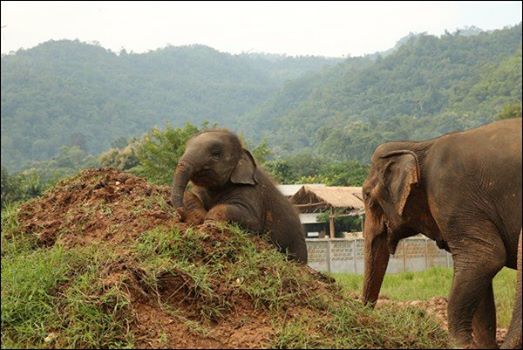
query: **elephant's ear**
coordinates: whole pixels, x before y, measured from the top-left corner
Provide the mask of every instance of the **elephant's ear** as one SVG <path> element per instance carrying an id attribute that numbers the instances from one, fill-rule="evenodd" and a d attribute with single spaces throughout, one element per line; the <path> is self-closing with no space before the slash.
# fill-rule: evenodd
<path id="1" fill-rule="evenodd" d="M 418 160 L 416 155 L 414 152 L 406 150 L 402 150 L 391 152 L 380 158 L 388 158 L 392 159 L 386 165 L 384 173 L 384 182 L 387 187 L 392 200 L 398 214 L 402 217 L 408 197 L 411 193 L 413 187 L 419 183 L 420 179 L 420 172 Z"/>
<path id="2" fill-rule="evenodd" d="M 256 174 L 256 163 L 251 153 L 247 150 L 243 149 L 241 157 L 233 171 L 230 178 L 232 183 L 239 184 L 247 184 L 254 185 L 257 183 Z"/>

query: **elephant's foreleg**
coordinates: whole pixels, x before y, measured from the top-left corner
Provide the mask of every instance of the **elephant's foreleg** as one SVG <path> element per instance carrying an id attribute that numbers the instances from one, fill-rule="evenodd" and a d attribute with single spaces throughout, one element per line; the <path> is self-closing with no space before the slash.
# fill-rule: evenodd
<path id="1" fill-rule="evenodd" d="M 497 349 L 496 336 L 496 312 L 492 284 L 490 283 L 483 298 L 480 302 L 473 316 L 472 323 L 474 343 L 474 347 L 486 349 L 489 348 Z"/>
<path id="2" fill-rule="evenodd" d="M 465 238 L 459 241 L 459 245 L 450 248 L 454 256 L 454 276 L 452 288 L 449 299 L 448 312 L 449 331 L 452 341 L 456 342 L 458 347 L 471 347 L 472 343 L 473 316 L 477 313 L 478 319 L 474 321 L 474 328 L 492 327 L 494 322 L 487 317 L 492 307 L 490 296 L 492 279 L 504 265 L 506 257 L 503 243 L 497 235 L 484 233 L 481 240 L 478 236 L 467 236 L 475 239 Z M 490 341 L 490 330 L 478 331 L 478 341 Z M 488 244 L 484 241 L 488 236 Z"/>
<path id="3" fill-rule="evenodd" d="M 194 225 L 198 225 L 204 222 L 207 212 L 200 198 L 190 191 L 186 191 L 184 194 L 184 200 L 183 198 L 184 206 L 184 215 L 183 220 L 188 223 Z"/>
<path id="4" fill-rule="evenodd" d="M 261 232 L 262 228 L 259 222 L 256 218 L 254 214 L 252 213 L 246 208 L 242 206 L 229 204 L 218 204 L 210 209 L 207 214 L 205 218 L 205 223 L 211 223 L 217 221 L 221 221 L 237 223 L 241 226 L 246 229 L 257 233 Z"/>

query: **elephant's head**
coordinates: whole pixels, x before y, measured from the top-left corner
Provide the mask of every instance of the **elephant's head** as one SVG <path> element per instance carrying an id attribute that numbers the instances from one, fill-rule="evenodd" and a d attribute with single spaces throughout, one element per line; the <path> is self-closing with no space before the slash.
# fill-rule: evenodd
<path id="1" fill-rule="evenodd" d="M 186 149 L 179 161 L 174 176 L 171 197 L 171 201 L 175 208 L 183 208 L 183 194 L 190 179 L 195 185 L 207 188 L 211 190 L 218 191 L 231 183 L 236 184 L 247 184 L 252 185 L 256 184 L 256 164 L 252 156 L 247 150 L 243 149 L 240 141 L 237 136 L 225 129 L 215 129 L 200 133 L 189 140 L 186 145 Z"/>
<path id="2" fill-rule="evenodd" d="M 420 168 L 416 154 L 410 150 L 400 149 L 391 150 L 387 143 L 378 147 L 372 157 L 372 165 L 368 176 L 362 188 L 365 207 L 364 246 L 365 263 L 363 297 L 364 303 L 374 304 L 377 300 L 389 259 L 389 255 L 395 252 L 399 239 L 413 234 L 408 225 L 408 214 L 405 209 L 408 200 L 412 193 L 413 189 L 420 181 Z"/>

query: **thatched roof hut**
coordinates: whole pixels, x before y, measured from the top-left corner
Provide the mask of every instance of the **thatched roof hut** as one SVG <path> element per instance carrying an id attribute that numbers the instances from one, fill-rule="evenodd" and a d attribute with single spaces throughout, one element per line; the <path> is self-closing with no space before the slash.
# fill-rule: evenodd
<path id="1" fill-rule="evenodd" d="M 352 187 L 324 186 L 326 187 L 309 186 L 305 185 L 291 197 L 291 202 L 297 206 L 301 212 L 311 212 L 324 211 L 328 209 L 342 209 L 344 213 L 360 213 L 364 210 L 364 206 L 362 198 L 362 191 L 361 187 Z"/>
<path id="2" fill-rule="evenodd" d="M 318 187 L 324 187 L 327 185 L 321 184 L 306 184 L 308 185 L 302 184 L 286 184 L 282 185 L 277 185 L 278 190 L 285 196 L 289 198 L 296 194 L 303 186 Z"/>
<path id="3" fill-rule="evenodd" d="M 364 205 L 362 197 L 362 191 L 361 187 L 346 187 L 328 186 L 322 187 L 305 185 L 289 199 L 299 209 L 301 213 L 314 213 L 330 211 L 329 224 L 330 237 L 334 239 L 334 221 L 336 217 L 345 216 L 362 215 L 364 211 Z"/>

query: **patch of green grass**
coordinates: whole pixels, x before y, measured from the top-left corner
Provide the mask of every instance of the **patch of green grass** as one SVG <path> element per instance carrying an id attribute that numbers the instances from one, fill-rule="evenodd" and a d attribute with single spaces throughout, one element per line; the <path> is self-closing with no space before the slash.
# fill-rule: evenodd
<path id="1" fill-rule="evenodd" d="M 9 204 L 1 210 L 1 253 L 2 257 L 11 255 L 15 255 L 33 250 L 36 246 L 37 240 L 35 236 L 26 234 L 19 232 L 18 211 L 20 204 Z"/>
<path id="2" fill-rule="evenodd" d="M 180 291 L 189 295 L 191 299 L 197 302 L 197 307 L 201 316 L 206 319 L 219 319 L 231 306 L 215 290 L 215 281 L 219 279 L 217 275 L 220 273 L 214 265 L 202 263 L 205 256 L 203 243 L 207 237 L 204 232 L 190 228 L 182 234 L 178 229 L 168 230 L 163 228 L 150 230 L 141 236 L 134 248 L 137 253 L 139 266 L 144 272 L 143 280 L 149 289 L 160 295 L 163 284 L 173 284 L 174 291 L 168 291 L 173 295 Z"/>
<path id="3" fill-rule="evenodd" d="M 300 274 L 298 265 L 288 262 L 281 253 L 274 250 L 267 250 L 251 255 L 247 255 L 245 259 L 239 260 L 232 268 L 230 272 L 230 281 L 235 282 L 240 290 L 247 294 L 252 300 L 256 308 L 263 307 L 269 310 L 277 311 L 285 308 L 290 303 L 296 303 L 300 296 L 306 289 L 309 276 Z"/>
<path id="4" fill-rule="evenodd" d="M 373 310 L 356 301 L 348 300 L 331 300 L 328 312 L 319 313 L 313 317 L 307 316 L 295 319 L 274 328 L 279 330 L 273 342 L 272 347 L 281 348 L 416 348 L 446 348 L 448 336 L 433 319 L 429 317 L 421 310 L 414 308 L 400 308 L 391 306 L 378 310 Z"/>
<path id="5" fill-rule="evenodd" d="M 186 325 L 188 331 L 196 335 L 204 337 L 208 337 L 211 333 L 211 329 L 207 326 L 197 321 L 189 319 L 182 314 L 178 309 L 174 308 L 169 305 L 163 305 L 163 309 L 166 313 L 175 318 Z"/>
<path id="6" fill-rule="evenodd" d="M 161 195 L 158 194 L 156 195 L 149 196 L 145 198 L 143 204 L 143 208 L 150 210 L 155 208 L 158 207 L 163 211 L 166 212 L 171 212 L 171 207 L 167 202 L 165 198 Z"/>
<path id="7" fill-rule="evenodd" d="M 85 261 L 76 261 L 80 264 L 75 270 L 75 275 L 63 293 L 65 300 L 61 300 L 61 312 L 67 316 L 62 322 L 64 339 L 67 339 L 64 345 L 68 347 L 92 347 L 96 348 L 109 347 L 133 347 L 133 336 L 129 331 L 129 326 L 133 319 L 130 307 L 130 296 L 126 292 L 125 281 L 120 279 L 106 285 L 102 282 L 107 276 L 103 268 L 118 258 L 114 252 L 96 247 L 88 247 L 77 251 L 77 257 L 83 255 Z"/>
<path id="8" fill-rule="evenodd" d="M 279 330 L 271 346 L 272 348 L 285 349 L 299 349 L 322 348 L 322 342 L 319 334 L 311 333 L 310 328 L 311 324 L 314 324 L 315 320 L 308 318 L 299 318 L 301 319 L 294 320 L 281 324 L 276 323 L 272 326 Z"/>
<path id="9" fill-rule="evenodd" d="M 268 310 L 280 310 L 290 304 L 294 304 L 307 289 L 311 276 L 299 272 L 301 267 L 295 263 L 288 262 L 285 256 L 273 249 L 259 251 L 250 236 L 236 226 L 217 225 L 213 231 L 217 236 L 196 228 L 190 228 L 182 233 L 175 229 L 156 228 L 143 234 L 139 239 L 134 248 L 137 253 L 139 263 L 144 272 L 144 281 L 152 290 L 159 290 L 158 279 L 167 273 L 182 279 L 194 298 L 200 299 L 201 314 L 214 319 L 219 318 L 231 308 L 229 300 L 224 300 L 220 295 L 228 295 L 230 299 L 240 295 L 246 295 L 251 299 L 255 308 L 264 308 Z"/>
<path id="10" fill-rule="evenodd" d="M 52 291 L 61 283 L 66 281 L 65 275 L 68 271 L 68 267 L 64 262 L 67 254 L 59 248 L 16 255 L 3 258 L 1 278 L 2 282 L 2 342 L 7 341 L 10 345 L 20 344 L 15 347 L 31 347 L 44 345 L 44 340 L 52 329 L 59 326 L 59 315 L 55 307 L 56 301 Z"/>
<path id="11" fill-rule="evenodd" d="M 215 250 L 218 254 L 214 261 L 223 261 L 225 256 L 230 262 L 224 270 L 224 277 L 228 284 L 232 284 L 239 292 L 249 296 L 255 308 L 264 308 L 270 311 L 278 312 L 285 309 L 289 306 L 299 304 L 301 300 L 305 302 L 304 295 L 308 294 L 308 287 L 313 284 L 312 277 L 308 274 L 302 273 L 302 267 L 297 263 L 288 261 L 286 257 L 275 249 L 266 249 L 258 250 L 256 246 L 246 233 L 236 226 L 229 226 L 229 230 L 233 238 L 231 242 L 223 242 L 221 247 Z"/>
<path id="12" fill-rule="evenodd" d="M 203 232 L 192 228 L 188 229 L 183 233 L 176 229 L 156 228 L 146 232 L 140 236 L 134 249 L 138 254 L 139 258 L 144 261 L 150 258 L 161 257 L 170 259 L 194 261 L 204 256 L 202 241 L 209 237 Z"/>
<path id="13" fill-rule="evenodd" d="M 419 272 L 408 272 L 392 274 L 386 274 L 384 280 L 381 290 L 380 295 L 385 296 L 392 300 L 398 301 L 421 300 L 427 300 L 431 298 L 441 296 L 448 297 L 451 288 L 453 272 L 451 268 L 435 267 Z M 508 268 L 503 268 L 496 276 L 493 281 L 493 285 L 497 311 L 498 327 L 508 327 L 511 318 L 515 295 L 516 271 Z M 347 290 L 357 293 L 361 293 L 363 282 L 363 276 L 354 274 L 345 274 L 337 273 L 332 276 Z"/>
<path id="14" fill-rule="evenodd" d="M 29 348 L 34 347 L 132 347 L 132 335 L 126 330 L 131 316 L 126 308 L 129 302 L 128 296 L 117 286 L 106 287 L 102 285 L 103 273 L 103 265 L 111 261 L 109 252 L 97 248 L 65 250 L 59 245 L 2 258 L 2 344 L 7 344 L 11 347 Z"/>
<path id="15" fill-rule="evenodd" d="M 169 341 L 169 337 L 167 333 L 163 330 L 160 331 L 159 342 L 161 347 L 167 347 Z"/>
<path id="16" fill-rule="evenodd" d="M 447 296 L 449 291 L 452 280 L 452 269 L 439 267 L 435 267 L 419 272 L 390 273 L 385 275 L 384 281 L 381 290 L 380 295 L 385 296 L 393 300 L 401 301 L 416 300 L 424 300 L 429 299 L 435 296 Z M 332 275 L 339 283 L 349 290 L 357 293 L 361 293 L 363 286 L 363 275 L 337 273 Z"/>
<path id="17" fill-rule="evenodd" d="M 493 280 L 493 285 L 495 301 L 497 313 L 498 326 L 508 328 L 510 323 L 514 306 L 516 287 L 516 271 L 508 268 L 503 268 L 496 276 Z"/>
<path id="18" fill-rule="evenodd" d="M 387 305 L 377 311 L 377 318 L 378 322 L 375 327 L 366 327 L 371 330 L 374 334 L 369 338 L 373 340 L 373 347 L 392 348 L 449 348 L 447 332 L 442 329 L 433 316 L 430 316 L 424 311 L 414 307 L 402 307 L 391 305 Z M 379 343 L 375 340 L 381 337 Z"/>
<path id="19" fill-rule="evenodd" d="M 100 212 L 101 213 L 105 216 L 109 216 L 111 215 L 113 210 L 112 209 L 111 207 L 107 205 L 107 203 L 102 202 L 99 206 L 99 208 L 98 208 Z"/>

